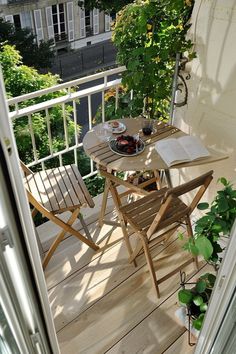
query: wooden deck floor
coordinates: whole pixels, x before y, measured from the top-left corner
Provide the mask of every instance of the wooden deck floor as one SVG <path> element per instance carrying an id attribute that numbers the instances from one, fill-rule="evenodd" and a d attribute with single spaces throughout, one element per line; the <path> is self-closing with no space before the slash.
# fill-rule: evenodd
<path id="1" fill-rule="evenodd" d="M 48 289 L 49 298 L 55 322 L 56 329 L 62 354 L 99 353 L 121 353 L 125 354 L 149 353 L 184 354 L 193 353 L 194 348 L 187 345 L 187 332 L 178 322 L 174 314 L 178 307 L 177 300 L 177 291 L 179 287 L 179 274 L 174 276 L 160 285 L 161 298 L 157 299 L 154 293 L 143 255 L 139 255 L 137 268 L 127 262 L 127 252 L 122 238 L 121 229 L 106 225 L 100 230 L 96 221 L 99 205 L 94 215 L 87 215 L 87 221 L 94 240 L 102 247 L 102 251 L 95 253 L 75 238 L 70 236 L 62 242 L 49 264 L 45 273 Z M 190 256 L 181 249 L 181 245 L 175 234 L 167 244 L 155 246 L 152 252 L 159 264 L 158 269 L 159 276 L 163 275 L 174 266 Z M 189 278 L 197 276 L 193 264 L 186 268 L 186 272 Z M 200 273 L 204 273 L 207 267 L 201 262 Z M 44 239 L 44 247 L 47 248 L 50 240 Z M 115 217 L 112 211 L 106 216 L 111 219 Z M 136 242 L 137 238 L 133 237 L 132 242 Z M 166 256 L 172 254 L 170 258 Z"/>

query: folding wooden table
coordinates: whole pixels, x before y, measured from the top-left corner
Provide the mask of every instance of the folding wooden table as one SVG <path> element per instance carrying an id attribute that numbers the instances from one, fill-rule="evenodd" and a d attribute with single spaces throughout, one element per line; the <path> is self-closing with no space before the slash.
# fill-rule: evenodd
<path id="1" fill-rule="evenodd" d="M 110 148 L 108 142 L 102 142 L 96 134 L 96 127 L 87 132 L 83 140 L 83 144 L 85 152 L 96 164 L 102 175 L 106 176 L 106 180 L 100 217 L 100 225 L 103 225 L 107 199 L 109 191 L 112 191 L 110 187 L 112 182 L 115 183 L 120 184 L 135 192 L 145 195 L 147 192 L 124 181 L 114 176 L 114 172 L 137 171 L 155 171 L 155 178 L 158 179 L 158 171 L 162 170 L 166 171 L 167 181 L 170 187 L 171 183 L 169 172 L 169 169 L 180 168 L 212 163 L 227 158 L 226 156 L 208 148 L 210 155 L 209 157 L 199 160 L 176 165 L 169 168 L 161 158 L 155 148 L 155 143 L 159 140 L 173 136 L 174 138 L 186 135 L 186 134 L 174 126 L 160 122 L 155 122 L 154 126 L 155 130 L 150 136 L 142 136 L 140 133 L 140 138 L 145 142 L 145 150 L 140 154 L 136 156 L 121 156 L 113 152 Z M 141 132 L 144 118 L 138 117 L 136 118 L 126 118 L 118 121 L 122 122 L 127 128 L 123 135 L 133 135 Z M 112 196 L 116 207 L 119 210 L 120 202 L 119 196 L 115 196 L 113 191 Z M 117 137 L 117 134 L 113 134 L 113 137 Z"/>

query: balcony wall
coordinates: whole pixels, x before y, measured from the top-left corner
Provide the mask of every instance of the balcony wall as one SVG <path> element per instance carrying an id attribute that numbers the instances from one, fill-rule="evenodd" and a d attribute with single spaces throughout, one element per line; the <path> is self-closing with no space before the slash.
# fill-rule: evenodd
<path id="1" fill-rule="evenodd" d="M 192 18 L 192 25 L 189 36 L 195 44 L 195 50 L 197 53 L 197 57 L 191 64 L 191 79 L 188 84 L 189 94 L 188 105 L 183 108 L 177 110 L 176 117 L 176 123 L 187 132 L 201 136 L 207 146 L 213 146 L 230 156 L 229 159 L 213 164 L 190 169 L 188 175 L 183 169 L 176 178 L 177 183 L 185 178 L 185 176 L 192 177 L 208 169 L 213 169 L 215 172 L 215 182 L 211 186 L 211 193 L 216 187 L 216 178 L 224 176 L 233 181 L 236 180 L 235 168 L 236 164 L 236 141 L 235 137 L 236 127 L 235 93 L 236 87 L 236 49 L 235 45 L 236 37 L 236 1 L 232 0 L 223 1 L 219 0 L 214 1 L 196 0 Z"/>

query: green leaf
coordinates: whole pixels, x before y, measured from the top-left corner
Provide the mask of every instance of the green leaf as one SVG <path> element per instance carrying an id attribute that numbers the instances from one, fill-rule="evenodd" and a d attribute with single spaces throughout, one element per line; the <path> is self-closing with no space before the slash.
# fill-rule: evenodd
<path id="1" fill-rule="evenodd" d="M 202 280 L 199 280 L 196 284 L 196 289 L 198 293 L 203 293 L 205 291 L 206 287 L 206 283 L 205 281 L 201 279 Z"/>
<path id="2" fill-rule="evenodd" d="M 204 236 L 199 236 L 195 241 L 195 245 L 197 248 L 199 252 L 204 258 L 206 260 L 208 260 L 211 256 L 213 252 L 213 248 L 211 242 Z"/>
<path id="3" fill-rule="evenodd" d="M 209 208 L 209 204 L 205 202 L 201 203 L 200 202 L 197 206 L 198 209 L 200 210 L 204 210 Z"/>
<path id="4" fill-rule="evenodd" d="M 178 298 L 180 302 L 184 304 L 188 304 L 191 303 L 193 296 L 192 292 L 191 291 L 186 289 L 183 289 L 178 292 Z"/>
<path id="5" fill-rule="evenodd" d="M 208 280 L 211 286 L 213 287 L 215 283 L 216 279 L 216 276 L 213 274 L 208 274 Z"/>
<path id="6" fill-rule="evenodd" d="M 200 311 L 202 312 L 206 312 L 208 307 L 208 304 L 206 303 L 204 303 L 200 305 Z"/>
<path id="7" fill-rule="evenodd" d="M 197 295 L 193 297 L 193 301 L 196 306 L 201 306 L 203 303 L 204 302 L 202 297 L 199 295 Z"/>
<path id="8" fill-rule="evenodd" d="M 227 199 L 223 197 L 221 197 L 220 199 L 219 197 L 218 204 L 218 210 L 220 213 L 224 212 L 229 208 Z"/>
<path id="9" fill-rule="evenodd" d="M 223 184 L 225 186 L 226 186 L 230 183 L 225 179 L 227 178 L 222 177 L 220 178 L 219 178 L 217 182 L 219 183 L 219 182 Z"/>
<path id="10" fill-rule="evenodd" d="M 200 314 L 198 318 L 192 322 L 193 326 L 195 329 L 200 330 L 202 327 L 203 322 L 204 318 L 204 314 Z"/>
<path id="11" fill-rule="evenodd" d="M 212 226 L 212 230 L 216 231 L 217 232 L 221 232 L 222 230 L 222 226 L 219 224 L 215 224 Z"/>

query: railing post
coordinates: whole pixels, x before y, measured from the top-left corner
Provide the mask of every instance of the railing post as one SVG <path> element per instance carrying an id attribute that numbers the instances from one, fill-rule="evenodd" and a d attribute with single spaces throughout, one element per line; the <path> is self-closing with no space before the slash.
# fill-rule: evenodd
<path id="1" fill-rule="evenodd" d="M 172 92 L 170 108 L 170 121 L 171 125 L 173 123 L 173 119 L 174 111 L 175 100 L 177 85 L 178 77 L 179 67 L 180 57 L 180 53 L 176 53 L 176 58 L 174 74 L 172 88 Z"/>

